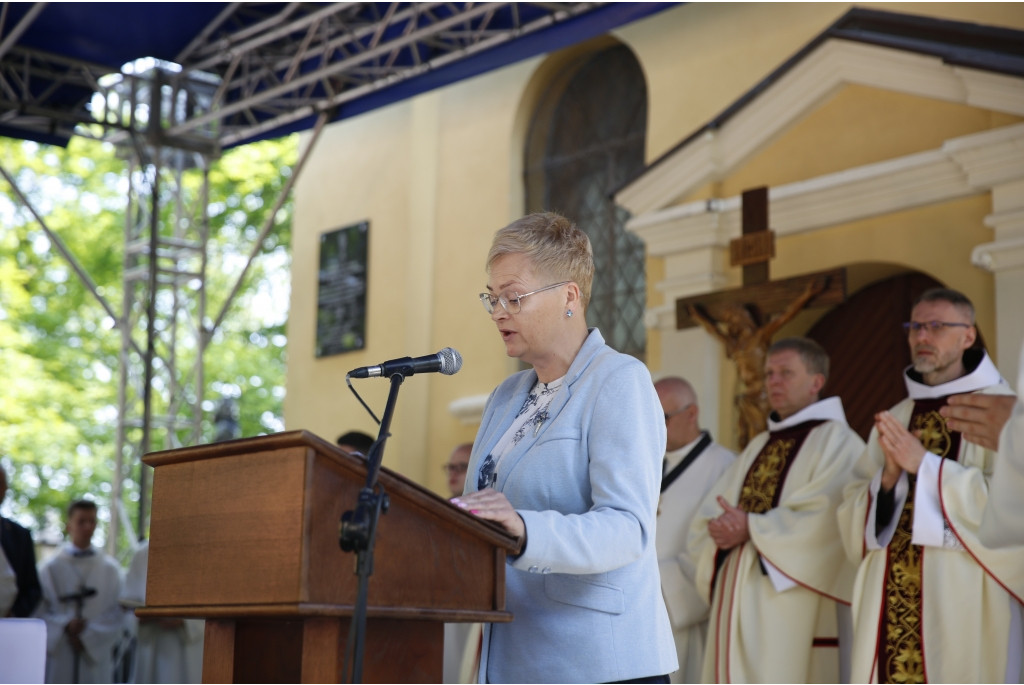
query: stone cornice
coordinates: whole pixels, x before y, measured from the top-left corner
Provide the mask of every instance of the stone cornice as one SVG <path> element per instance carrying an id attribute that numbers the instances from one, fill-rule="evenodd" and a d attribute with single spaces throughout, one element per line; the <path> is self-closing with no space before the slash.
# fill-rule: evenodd
<path id="1" fill-rule="evenodd" d="M 771 227 L 780 235 L 800 233 L 989 191 L 993 185 L 1024 179 L 1024 123 L 949 140 L 941 148 L 846 170 L 770 189 Z M 650 256 L 664 256 L 701 248 L 728 246 L 728 241 L 740 234 L 740 198 L 690 203 L 653 212 L 632 219 L 626 226 L 646 242 Z"/>
<path id="2" fill-rule="evenodd" d="M 709 247 L 728 247 L 729 237 L 739 226 L 729 226 L 730 222 L 738 221 L 739 198 L 732 198 L 727 201 L 696 202 L 669 208 L 627 221 L 626 228 L 644 241 L 648 256 L 663 256 L 690 250 Z"/>
<path id="3" fill-rule="evenodd" d="M 977 245 L 972 251 L 971 260 L 973 264 L 994 273 L 1010 269 L 1024 268 L 1024 207 L 991 214 L 985 219 L 985 224 L 995 230 L 997 238 L 994 242 Z"/>
<path id="4" fill-rule="evenodd" d="M 661 209 L 705 184 L 725 177 L 844 86 L 856 84 L 1024 116 L 1024 88 L 1019 78 L 974 69 L 952 66 L 935 57 L 888 48 L 836 39 L 827 40 L 717 129 L 708 128 L 659 160 L 637 179 L 616 194 L 616 202 L 639 216 Z"/>
<path id="5" fill-rule="evenodd" d="M 1024 237 L 1020 237 L 978 245 L 972 251 L 971 260 L 973 264 L 990 272 L 997 272 L 1012 269 L 1019 269 L 1024 268 Z"/>

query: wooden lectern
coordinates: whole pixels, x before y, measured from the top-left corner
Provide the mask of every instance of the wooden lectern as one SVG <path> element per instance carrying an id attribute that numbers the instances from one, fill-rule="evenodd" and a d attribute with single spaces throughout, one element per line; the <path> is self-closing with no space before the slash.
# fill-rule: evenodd
<path id="1" fill-rule="evenodd" d="M 354 509 L 366 476 L 366 462 L 307 432 L 297 431 L 148 454 L 142 461 L 155 468 L 146 605 L 136 613 L 141 617 L 206 618 L 203 682 L 344 682 L 347 633 L 356 600 L 355 554 L 339 549 L 339 523 L 343 512 Z M 372 575 L 369 580 L 363 675 L 365 682 L 442 682 L 443 622 L 511 621 L 504 599 L 505 554 L 515 551 L 516 540 L 494 525 L 471 516 L 403 476 L 381 468 L 378 483 L 390 495 L 390 507 L 378 523 Z"/>

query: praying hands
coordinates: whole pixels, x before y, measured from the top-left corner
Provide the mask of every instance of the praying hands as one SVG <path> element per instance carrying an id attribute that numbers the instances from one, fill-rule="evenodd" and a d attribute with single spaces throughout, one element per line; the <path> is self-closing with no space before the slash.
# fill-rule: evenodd
<path id="1" fill-rule="evenodd" d="M 883 411 L 875 415 L 875 425 L 878 432 L 878 439 L 885 458 L 881 486 L 887 491 L 893 488 L 903 471 L 916 474 L 924 457 L 926 450 L 920 440 L 897 420 L 889 411 Z"/>

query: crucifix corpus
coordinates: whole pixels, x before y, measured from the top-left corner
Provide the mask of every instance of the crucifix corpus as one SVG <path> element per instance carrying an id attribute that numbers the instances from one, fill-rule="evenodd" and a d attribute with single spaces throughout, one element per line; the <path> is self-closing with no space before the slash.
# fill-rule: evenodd
<path id="1" fill-rule="evenodd" d="M 769 260 L 775 256 L 774 232 L 768 228 L 768 188 L 762 187 L 742 193 L 742 236 L 730 242 L 730 266 L 743 266 L 743 286 L 676 300 L 677 330 L 700 325 L 723 344 L 727 355 L 735 364 L 740 387 L 735 396 L 738 418 L 738 442 L 742 449 L 754 435 L 766 429 L 769 410 L 764 384 L 764 369 L 767 350 L 775 334 L 804 308 L 835 305 L 845 300 L 845 269 L 840 268 L 774 281 L 769 279 Z"/>

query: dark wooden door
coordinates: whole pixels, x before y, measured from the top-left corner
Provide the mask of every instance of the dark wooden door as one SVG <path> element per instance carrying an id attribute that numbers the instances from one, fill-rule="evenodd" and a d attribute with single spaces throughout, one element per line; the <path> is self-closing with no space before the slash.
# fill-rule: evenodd
<path id="1" fill-rule="evenodd" d="M 908 395 L 901 372 L 911 363 L 907 339 L 901 324 L 908 320 L 913 301 L 925 290 L 943 285 L 927 275 L 915 272 L 889 278 L 867 286 L 830 311 L 808 331 L 807 336 L 819 342 L 830 354 L 830 377 L 821 396 L 841 396 L 849 424 L 866 440 L 873 425 L 873 416 L 877 412 L 891 407 Z"/>

